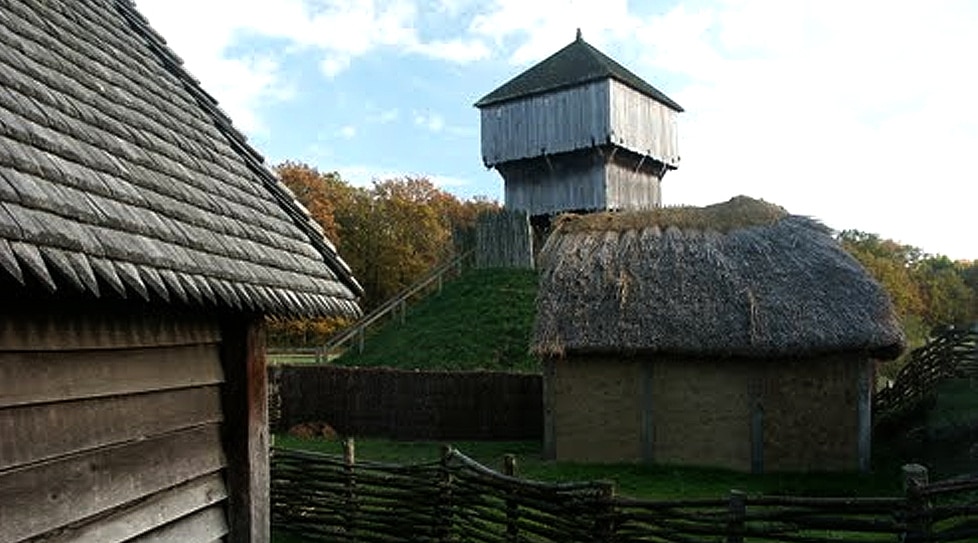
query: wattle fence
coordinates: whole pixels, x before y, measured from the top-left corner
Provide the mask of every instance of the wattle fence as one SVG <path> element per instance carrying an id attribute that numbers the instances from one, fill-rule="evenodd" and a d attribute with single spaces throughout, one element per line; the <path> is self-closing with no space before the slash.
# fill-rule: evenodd
<path id="1" fill-rule="evenodd" d="M 440 461 L 426 464 L 398 465 L 355 461 L 349 453 L 346 458 L 291 450 L 273 449 L 271 478 L 272 526 L 311 541 L 390 543 L 403 541 L 511 543 L 524 542 L 618 542 L 622 543 L 761 542 L 941 542 L 978 540 L 978 477 L 910 487 L 904 497 L 830 498 L 755 496 L 733 491 L 723 498 L 662 501 L 633 499 L 616 496 L 612 482 L 548 483 L 524 480 L 490 470 L 447 446 Z"/>
<path id="2" fill-rule="evenodd" d="M 886 422 L 911 412 L 923 402 L 934 395 L 938 384 L 947 379 L 973 377 L 978 376 L 978 324 L 970 328 L 949 328 L 922 347 L 913 351 L 908 362 L 900 371 L 891 386 L 880 390 L 874 396 L 873 412 L 877 423 Z"/>

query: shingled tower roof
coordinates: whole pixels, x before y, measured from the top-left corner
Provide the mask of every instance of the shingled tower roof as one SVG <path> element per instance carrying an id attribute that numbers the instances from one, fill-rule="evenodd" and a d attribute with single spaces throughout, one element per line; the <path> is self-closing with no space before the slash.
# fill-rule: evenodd
<path id="1" fill-rule="evenodd" d="M 502 85 L 476 102 L 475 107 L 483 107 L 575 86 L 606 78 L 615 79 L 639 92 L 652 98 L 678 112 L 682 112 L 683 108 L 660 91 L 629 70 L 583 40 L 579 29 L 576 39 L 570 44 Z"/>
<path id="2" fill-rule="evenodd" d="M 360 287 L 321 230 L 238 131 L 128 0 L 0 0 L 0 285 L 12 290 L 35 288 L 157 301 L 223 307 L 286 315 L 357 315 Z"/>

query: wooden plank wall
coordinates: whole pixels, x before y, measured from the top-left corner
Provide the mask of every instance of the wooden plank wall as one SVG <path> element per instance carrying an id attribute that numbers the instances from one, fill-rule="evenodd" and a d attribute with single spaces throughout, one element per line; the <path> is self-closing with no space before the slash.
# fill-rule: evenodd
<path id="1" fill-rule="evenodd" d="M 610 85 L 611 130 L 613 143 L 636 154 L 654 159 L 673 167 L 679 164 L 677 112 L 617 81 L 611 80 Z"/>
<path id="2" fill-rule="evenodd" d="M 217 541 L 228 532 L 224 503 L 227 492 L 222 472 L 226 464 L 221 435 L 221 388 L 224 378 L 219 355 L 220 329 L 205 320 L 146 314 L 99 314 L 81 309 L 56 314 L 37 311 L 12 313 L 7 308 L 0 318 L 0 543 L 42 540 L 46 542 Z"/>
<path id="3" fill-rule="evenodd" d="M 485 213 L 478 218 L 476 226 L 476 248 L 475 259 L 477 268 L 522 268 L 531 269 L 535 268 L 534 259 L 533 234 L 527 211 L 509 210 L 501 210 L 497 212 Z"/>
<path id="4" fill-rule="evenodd" d="M 559 91 L 490 106 L 481 110 L 481 140 L 483 160 L 488 167 L 505 162 L 586 149 L 606 143 L 611 134 L 609 119 L 609 79 Z"/>
<path id="5" fill-rule="evenodd" d="M 505 205 L 506 209 L 527 211 L 531 215 L 553 214 L 570 211 L 585 211 L 606 209 L 606 171 L 599 149 L 501 164 L 496 167 L 505 180 Z"/>

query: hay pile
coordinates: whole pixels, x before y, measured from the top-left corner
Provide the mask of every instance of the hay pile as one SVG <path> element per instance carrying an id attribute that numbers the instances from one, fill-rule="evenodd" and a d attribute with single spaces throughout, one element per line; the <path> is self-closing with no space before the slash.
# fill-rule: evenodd
<path id="1" fill-rule="evenodd" d="M 684 207 L 645 212 L 563 217 L 541 253 L 541 281 L 533 343 L 535 353 L 557 357 L 569 352 L 640 353 L 759 357 L 781 356 L 796 357 L 844 351 L 860 351 L 877 358 L 894 358 L 904 349 L 904 337 L 885 291 L 833 238 L 827 228 L 812 219 L 791 215 L 778 206 L 741 196 L 728 202 L 702 208 Z"/>

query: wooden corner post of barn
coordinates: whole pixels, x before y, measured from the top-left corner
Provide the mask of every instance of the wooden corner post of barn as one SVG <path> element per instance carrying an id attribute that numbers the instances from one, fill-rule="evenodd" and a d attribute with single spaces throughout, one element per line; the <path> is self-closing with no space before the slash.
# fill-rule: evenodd
<path id="1" fill-rule="evenodd" d="M 259 316 L 236 316 L 228 318 L 223 322 L 221 340 L 221 357 L 225 380 L 222 402 L 224 410 L 224 444 L 227 461 L 226 475 L 229 496 L 228 505 L 229 543 L 266 543 L 270 542 L 269 495 L 269 443 L 268 420 L 267 371 L 265 355 L 265 331 L 263 319 Z"/>

